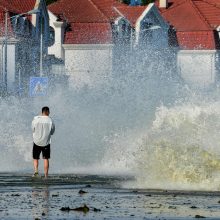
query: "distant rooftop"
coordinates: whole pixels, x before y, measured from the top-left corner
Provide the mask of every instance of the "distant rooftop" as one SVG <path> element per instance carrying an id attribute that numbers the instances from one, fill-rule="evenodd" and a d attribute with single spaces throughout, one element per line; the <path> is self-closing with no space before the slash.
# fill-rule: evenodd
<path id="1" fill-rule="evenodd" d="M 101 43 L 112 43 L 112 32 L 111 25 L 115 20 L 117 18 L 123 15 L 124 17 L 128 19 L 131 24 L 134 25 L 143 12 L 147 6 L 129 6 L 120 2 L 116 0 L 76 0 L 72 1 L 68 0 L 58 0 L 58 1 L 48 6 L 48 9 L 54 14 L 69 24 L 69 29 L 65 35 L 64 43 L 69 44 Z"/>
<path id="2" fill-rule="evenodd" d="M 220 24 L 220 0 L 168 0 L 168 8 L 164 9 L 159 8 L 159 0 L 156 3 L 162 15 L 166 21 L 175 28 L 177 35 L 177 39 L 180 47 L 187 49 L 215 49 L 219 47 L 219 38 L 217 35 L 216 29 Z"/>

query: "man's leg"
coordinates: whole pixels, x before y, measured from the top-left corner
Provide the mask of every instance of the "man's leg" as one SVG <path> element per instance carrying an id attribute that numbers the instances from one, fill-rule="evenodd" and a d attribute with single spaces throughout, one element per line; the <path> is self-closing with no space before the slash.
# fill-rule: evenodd
<path id="1" fill-rule="evenodd" d="M 49 166 L 49 159 L 44 159 L 44 168 L 45 178 L 49 177 L 48 176 Z"/>
<path id="2" fill-rule="evenodd" d="M 44 163 L 44 168 L 45 178 L 49 177 L 48 176 L 49 166 L 50 152 L 50 144 L 48 145 L 45 147 L 44 146 L 42 151 L 43 155 Z"/>
<path id="3" fill-rule="evenodd" d="M 38 167 L 39 161 L 36 159 L 33 160 L 34 168 L 34 173 L 38 173 Z"/>
<path id="4" fill-rule="evenodd" d="M 34 171 L 34 175 L 33 176 L 39 175 L 38 174 L 38 170 L 39 158 L 41 151 L 41 150 L 38 145 L 33 144 L 33 159 Z"/>

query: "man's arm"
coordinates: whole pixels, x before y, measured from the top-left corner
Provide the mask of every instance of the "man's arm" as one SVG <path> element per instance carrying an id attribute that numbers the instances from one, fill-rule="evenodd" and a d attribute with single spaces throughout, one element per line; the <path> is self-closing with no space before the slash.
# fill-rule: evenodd
<path id="1" fill-rule="evenodd" d="M 33 118 L 32 125 L 32 133 L 36 132 L 35 131 L 35 125 L 34 120 Z"/>
<path id="2" fill-rule="evenodd" d="M 51 135 L 53 135 L 55 131 L 55 125 L 53 121 L 52 122 L 51 131 Z"/>

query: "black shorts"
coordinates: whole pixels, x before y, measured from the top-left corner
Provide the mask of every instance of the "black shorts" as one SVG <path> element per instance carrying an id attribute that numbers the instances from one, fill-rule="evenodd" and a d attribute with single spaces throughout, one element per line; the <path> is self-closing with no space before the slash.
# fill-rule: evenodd
<path id="1" fill-rule="evenodd" d="M 42 151 L 43 160 L 44 159 L 50 159 L 50 144 L 44 147 L 39 146 L 34 143 L 33 146 L 33 159 L 38 159 L 36 160 L 40 159 L 40 155 Z"/>

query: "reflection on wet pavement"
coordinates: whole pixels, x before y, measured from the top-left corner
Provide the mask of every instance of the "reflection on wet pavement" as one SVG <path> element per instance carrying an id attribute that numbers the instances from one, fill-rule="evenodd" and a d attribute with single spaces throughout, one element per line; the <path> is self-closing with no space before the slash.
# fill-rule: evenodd
<path id="1" fill-rule="evenodd" d="M 30 180 L 30 178 L 26 176 L 22 185 L 22 177 L 0 175 L 0 219 L 105 219 L 192 219 L 204 217 L 210 217 L 213 219 L 219 219 L 220 213 L 220 192 L 194 192 L 174 191 L 152 190 L 144 190 L 124 189 L 118 186 L 120 182 L 119 178 L 107 177 L 96 177 L 92 176 L 82 177 L 73 177 L 78 181 L 74 182 L 72 178 L 72 183 L 64 184 L 64 179 L 58 181 L 58 177 L 54 177 L 54 181 L 48 179 L 49 185 L 41 180 L 41 183 Z M 75 211 L 71 209 L 82 207 L 85 205 L 89 208 L 88 212 Z M 7 186 L 6 182 L 10 183 Z"/>

